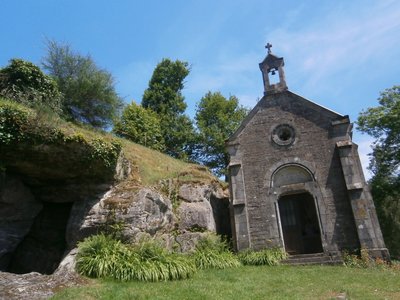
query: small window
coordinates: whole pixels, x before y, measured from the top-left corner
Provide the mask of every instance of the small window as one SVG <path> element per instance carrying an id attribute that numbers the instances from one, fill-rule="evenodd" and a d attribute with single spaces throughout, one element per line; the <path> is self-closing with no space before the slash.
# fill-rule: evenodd
<path id="1" fill-rule="evenodd" d="M 287 124 L 281 124 L 274 128 L 273 132 L 272 133 L 272 141 L 281 146 L 288 146 L 293 144 L 295 140 L 295 131 L 293 127 Z"/>

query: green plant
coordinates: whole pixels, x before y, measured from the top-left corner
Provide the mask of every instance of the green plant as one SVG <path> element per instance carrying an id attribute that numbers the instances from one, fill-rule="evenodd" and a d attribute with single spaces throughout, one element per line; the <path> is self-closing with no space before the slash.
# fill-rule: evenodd
<path id="1" fill-rule="evenodd" d="M 144 281 L 162 281 L 189 278 L 197 270 L 192 260 L 183 255 L 171 254 L 161 247 L 154 241 L 142 241 L 138 244 L 132 246 L 124 244 L 120 241 L 116 240 L 110 236 L 99 234 L 86 239 L 78 245 L 79 249 L 77 260 L 77 271 L 81 274 L 89 277 L 98 278 L 111 278 L 123 281 L 135 280 Z"/>
<path id="2" fill-rule="evenodd" d="M 8 101 L 0 98 L 0 145 L 8 145 L 14 142 L 18 142 L 22 140 L 25 135 L 24 131 L 28 125 L 28 120 L 33 112 L 29 109 L 25 107 L 14 102 Z"/>
<path id="3" fill-rule="evenodd" d="M 238 97 L 231 96 L 227 99 L 219 92 L 213 93 L 209 91 L 200 101 L 197 105 L 196 113 L 195 117 L 196 125 L 199 131 L 197 144 L 192 155 L 194 160 L 210 168 L 217 177 L 227 176 L 227 166 L 229 163 L 229 155 L 227 152 L 225 142 L 236 130 L 249 112 L 249 110 L 240 105 Z"/>
<path id="4" fill-rule="evenodd" d="M 192 254 L 197 268 L 202 269 L 211 269 L 209 268 L 222 269 L 236 267 L 240 267 L 240 262 L 234 254 L 228 251 L 224 252 L 218 252 L 211 250 L 205 251 L 207 250 L 197 250 Z"/>
<path id="5" fill-rule="evenodd" d="M 356 250 L 356 252 L 350 252 L 347 250 L 343 251 L 342 256 L 343 260 L 343 264 L 347 267 L 366 268 L 391 268 L 391 264 L 384 260 L 380 258 L 374 258 L 369 255 L 368 250 L 364 249 L 361 249 L 358 254 Z"/>
<path id="6" fill-rule="evenodd" d="M 134 256 L 127 246 L 109 236 L 103 234 L 87 237 L 84 241 L 79 243 L 79 251 L 77 256 L 76 267 L 79 273 L 86 276 L 96 278 L 104 278 L 106 277 L 117 278 L 124 277 L 120 274 L 126 274 L 127 270 L 127 262 L 131 264 L 135 261 L 138 262 L 138 258 Z"/>
<path id="7" fill-rule="evenodd" d="M 122 108 L 123 102 L 115 90 L 115 81 L 112 75 L 106 70 L 98 66 L 90 55 L 84 56 L 76 52 L 67 44 L 59 43 L 53 40 L 48 40 L 46 44 L 47 48 L 47 53 L 43 60 L 43 66 L 54 79 L 62 95 L 62 115 L 66 120 L 89 125 L 96 128 L 101 128 L 105 129 L 110 127 Z"/>
<path id="8" fill-rule="evenodd" d="M 191 145 L 194 139 L 195 133 L 191 119 L 184 113 L 187 106 L 184 100 L 182 93 L 184 86 L 184 80 L 190 71 L 189 63 L 177 60 L 173 62 L 169 59 L 163 59 L 156 67 L 149 82 L 149 86 L 144 92 L 141 105 L 145 108 L 150 109 L 157 113 L 160 123 L 161 132 L 164 142 L 165 148 L 164 152 L 174 157 L 187 160 L 191 152 Z"/>
<path id="9" fill-rule="evenodd" d="M 104 224 L 99 228 L 99 232 L 116 240 L 123 242 L 127 242 L 128 240 L 124 233 L 125 228 L 127 225 L 125 221 L 117 218 L 116 213 L 116 208 L 112 208 L 108 207 L 108 212 L 106 216 L 106 220 Z"/>
<path id="10" fill-rule="evenodd" d="M 159 151 L 163 151 L 165 149 L 164 140 L 161 131 L 160 121 L 158 115 L 150 109 L 143 108 L 142 106 L 138 105 L 134 102 L 130 103 L 124 109 L 121 117 L 114 125 L 113 131 L 116 135 L 130 140 L 134 142 Z"/>
<path id="11" fill-rule="evenodd" d="M 227 252 L 229 251 L 229 247 L 228 243 L 225 238 L 218 235 L 214 233 L 209 232 L 207 235 L 198 241 L 196 245 L 196 250 L 199 251 L 206 251 L 223 252 Z"/>
<path id="12" fill-rule="evenodd" d="M 200 269 L 205 269 L 212 268 L 221 269 L 240 266 L 240 262 L 236 256 L 229 250 L 227 242 L 219 236 L 215 234 L 210 233 L 203 238 L 199 240 L 196 246 L 196 248 L 192 256 L 196 265 Z"/>
<path id="13" fill-rule="evenodd" d="M 242 264 L 247 265 L 270 265 L 270 266 L 279 264 L 281 260 L 285 259 L 287 257 L 287 253 L 283 249 L 279 248 L 272 248 L 270 249 L 266 249 L 259 251 L 248 250 L 238 253 L 238 257 Z"/>
<path id="14" fill-rule="evenodd" d="M 79 128 L 63 121 L 45 106 L 40 109 L 32 109 L 20 104 L 0 98 L 0 146 L 8 146 L 11 150 L 14 145 L 22 143 L 29 144 L 29 146 L 40 144 L 64 146 L 68 146 L 75 143 L 80 152 L 80 156 L 76 158 L 88 168 L 95 165 L 112 171 L 116 164 L 122 147 L 121 143 L 100 133 L 96 134 L 90 131 Z"/>
<path id="15" fill-rule="evenodd" d="M 90 148 L 90 158 L 95 160 L 99 160 L 103 162 L 106 167 L 111 167 L 115 166 L 118 157 L 122 147 L 119 142 L 115 141 L 108 142 L 101 138 L 97 138 L 92 140 L 87 144 Z"/>
<path id="16" fill-rule="evenodd" d="M 39 67 L 30 62 L 19 59 L 11 59 L 8 66 L 0 70 L 0 95 L 33 108 L 40 107 L 46 107 L 58 114 L 61 112 L 61 94 L 58 89 L 57 83 L 53 79 L 42 72 Z"/>

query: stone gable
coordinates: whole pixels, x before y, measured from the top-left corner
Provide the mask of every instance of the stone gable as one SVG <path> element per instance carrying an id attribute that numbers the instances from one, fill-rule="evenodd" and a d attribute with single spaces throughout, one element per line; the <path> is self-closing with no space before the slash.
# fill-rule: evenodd
<path id="1" fill-rule="evenodd" d="M 230 155 L 231 211 L 233 237 L 238 251 L 248 248 L 261 249 L 268 247 L 284 247 L 290 253 L 295 254 L 318 253 L 322 252 L 333 255 L 346 249 L 353 250 L 363 248 L 368 249 L 373 256 L 388 257 L 380 229 L 372 199 L 363 175 L 356 145 L 352 141 L 352 125 L 348 117 L 339 114 L 282 88 L 287 86 L 283 76 L 283 59 L 274 56 L 264 60 L 273 65 L 273 59 L 279 59 L 280 84 L 269 85 L 268 74 L 263 73 L 265 92 L 263 97 L 245 119 L 239 128 L 227 141 L 227 148 Z M 262 71 L 274 71 L 260 65 Z"/>

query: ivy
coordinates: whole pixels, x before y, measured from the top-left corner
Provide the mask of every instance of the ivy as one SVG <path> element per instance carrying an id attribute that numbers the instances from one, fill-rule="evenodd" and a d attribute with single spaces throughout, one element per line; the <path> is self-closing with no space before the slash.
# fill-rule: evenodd
<path id="1" fill-rule="evenodd" d="M 0 148 L 6 147 L 11 149 L 18 144 L 23 143 L 30 145 L 37 145 L 42 144 L 63 146 L 76 144 L 76 147 L 81 150 L 82 157 L 80 157 L 82 161 L 90 164 L 99 162 L 107 168 L 112 168 L 115 166 L 122 147 L 119 142 L 108 138 L 99 134 L 93 137 L 93 132 L 88 132 L 82 131 L 68 123 L 64 124 L 65 127 L 52 124 L 49 120 L 38 115 L 36 111 L 19 104 L 2 99 L 0 99 Z"/>
<path id="2" fill-rule="evenodd" d="M 105 141 L 100 138 L 99 138 L 92 140 L 89 144 L 91 148 L 90 154 L 92 159 L 99 160 L 103 161 L 106 167 L 110 167 L 114 166 L 118 158 L 119 154 L 121 150 L 121 144 L 117 142 L 114 141 L 110 143 Z"/>
<path id="3" fill-rule="evenodd" d="M 29 110 L 22 107 L 16 104 L 11 102 L 5 101 L 0 107 L 0 145 L 6 145 L 23 140 L 25 135 L 24 128 L 28 123 L 29 114 Z"/>

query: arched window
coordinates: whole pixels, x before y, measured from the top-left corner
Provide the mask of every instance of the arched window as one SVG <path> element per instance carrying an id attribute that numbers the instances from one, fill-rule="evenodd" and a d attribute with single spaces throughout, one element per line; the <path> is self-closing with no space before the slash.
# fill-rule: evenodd
<path id="1" fill-rule="evenodd" d="M 278 187 L 293 184 L 309 182 L 313 181 L 313 178 L 310 172 L 305 168 L 298 165 L 289 165 L 281 168 L 276 171 L 273 175 L 273 185 L 274 187 Z"/>

